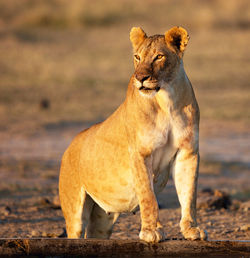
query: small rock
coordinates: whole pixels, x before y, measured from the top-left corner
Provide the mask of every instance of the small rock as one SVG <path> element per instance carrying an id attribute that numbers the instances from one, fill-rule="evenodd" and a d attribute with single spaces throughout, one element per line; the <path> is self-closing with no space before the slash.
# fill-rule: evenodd
<path id="1" fill-rule="evenodd" d="M 0 214 L 1 214 L 5 216 L 9 216 L 11 213 L 12 212 L 10 207 L 8 206 L 4 206 L 6 207 L 1 207 L 0 210 Z"/>
<path id="2" fill-rule="evenodd" d="M 172 227 L 173 226 L 173 222 L 171 221 L 169 221 L 168 224 L 168 226 Z"/>
<path id="3" fill-rule="evenodd" d="M 46 232 L 42 232 L 42 237 L 47 237 L 48 235 L 48 233 Z"/>
<path id="4" fill-rule="evenodd" d="M 208 226 L 212 226 L 214 224 L 210 221 L 208 222 L 207 223 Z"/>
<path id="5" fill-rule="evenodd" d="M 32 230 L 31 233 L 32 238 L 33 237 L 37 237 L 41 236 L 41 233 L 40 232 L 36 230 Z"/>
<path id="6" fill-rule="evenodd" d="M 7 216 L 11 214 L 12 212 L 11 208 L 8 206 L 6 206 L 5 209 L 5 216 Z"/>
<path id="7" fill-rule="evenodd" d="M 204 189 L 198 193 L 197 204 L 197 208 L 200 209 L 219 209 L 223 208 L 228 209 L 231 204 L 231 200 L 230 196 L 226 193 L 222 191 L 215 189 L 217 190 L 212 190 L 211 188 L 208 188 Z"/>
<path id="8" fill-rule="evenodd" d="M 240 231 L 240 227 L 236 227 L 238 228 L 235 228 L 234 232 L 239 232 Z"/>
<path id="9" fill-rule="evenodd" d="M 66 237 L 67 237 L 66 229 L 64 228 L 62 228 L 57 235 L 57 237 L 61 238 Z"/>
<path id="10" fill-rule="evenodd" d="M 66 232 L 65 228 L 61 228 L 63 229 L 56 230 L 55 232 L 44 232 L 42 233 L 42 237 L 56 238 L 61 237 L 59 238 L 63 237 L 66 237 L 67 235 L 66 236 Z"/>
<path id="11" fill-rule="evenodd" d="M 243 231 L 249 231 L 250 229 L 250 224 L 246 224 L 248 225 L 244 225 L 240 227 L 240 230 Z"/>
<path id="12" fill-rule="evenodd" d="M 224 231 L 223 234 L 228 234 L 234 232 L 234 230 L 226 230 L 228 231 Z"/>
<path id="13" fill-rule="evenodd" d="M 39 210 L 39 208 L 35 206 L 31 207 L 30 207 L 26 210 L 30 212 L 35 212 Z"/>
<path id="14" fill-rule="evenodd" d="M 232 200 L 231 207 L 230 205 L 230 210 L 235 211 L 239 209 L 242 203 L 241 201 L 237 200 Z"/>
<path id="15" fill-rule="evenodd" d="M 53 200 L 53 201 L 51 201 L 47 198 L 43 198 L 40 200 L 40 204 L 43 206 L 54 209 L 59 209 L 61 208 L 60 203 L 59 204 L 55 204 L 55 197 Z M 58 201 L 56 201 L 57 202 L 59 202 L 59 197 L 58 196 Z"/>
<path id="16" fill-rule="evenodd" d="M 47 206 L 51 204 L 50 200 L 46 198 L 42 198 L 40 201 L 40 204 L 44 206 Z"/>
<path id="17" fill-rule="evenodd" d="M 247 202 L 242 202 L 240 206 L 240 209 L 244 211 L 249 211 L 250 209 L 250 201 L 245 201 Z"/>
<path id="18" fill-rule="evenodd" d="M 58 195 L 54 196 L 52 203 L 56 206 L 59 206 L 60 208 L 60 200 Z"/>
<path id="19" fill-rule="evenodd" d="M 41 99 L 40 104 L 40 108 L 43 109 L 49 109 L 50 107 L 50 101 L 48 99 L 44 98 L 45 99 Z"/>

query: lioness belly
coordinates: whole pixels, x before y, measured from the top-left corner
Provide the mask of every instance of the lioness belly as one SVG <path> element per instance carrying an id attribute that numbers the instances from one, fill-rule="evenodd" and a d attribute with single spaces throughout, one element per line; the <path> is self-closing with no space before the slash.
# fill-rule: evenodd
<path id="1" fill-rule="evenodd" d="M 101 176 L 101 180 L 95 180 L 94 185 L 89 179 L 85 177 L 83 184 L 84 188 L 94 201 L 103 209 L 107 212 L 128 212 L 132 211 L 137 207 L 138 203 L 134 187 L 132 178 L 132 174 L 130 170 L 124 171 L 120 168 L 119 175 L 114 175 L 111 171 L 107 172 L 103 171 L 101 173 L 105 175 L 105 179 L 99 172 L 96 172 L 96 177 Z M 120 176 L 124 174 L 124 177 Z"/>
<path id="2" fill-rule="evenodd" d="M 99 206 L 108 212 L 125 212 L 132 211 L 138 204 L 134 187 L 128 152 L 118 145 L 114 145 L 107 141 L 102 143 L 102 152 L 97 144 L 99 151 L 94 148 L 90 149 L 84 148 L 85 150 L 82 154 L 80 164 L 80 173 L 81 183 L 86 191 Z"/>

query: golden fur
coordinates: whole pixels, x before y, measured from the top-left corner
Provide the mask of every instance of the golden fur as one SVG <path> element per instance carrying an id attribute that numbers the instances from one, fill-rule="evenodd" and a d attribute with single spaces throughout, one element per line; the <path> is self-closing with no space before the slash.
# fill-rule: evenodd
<path id="1" fill-rule="evenodd" d="M 189 38 L 185 29 L 176 26 L 163 35 L 148 36 L 141 28 L 132 28 L 130 38 L 133 46 L 135 71 L 129 82 L 126 99 L 114 113 L 104 121 L 80 133 L 73 141 L 63 156 L 60 174 L 59 191 L 62 209 L 66 222 L 67 233 L 69 238 L 79 238 L 82 234 L 87 238 L 108 238 L 111 234 L 112 227 L 121 212 L 129 212 L 135 210 L 139 204 L 141 217 L 141 224 L 140 239 L 150 242 L 158 242 L 164 239 L 164 233 L 159 219 L 156 195 L 165 187 L 170 172 L 173 173 L 177 192 L 181 207 L 182 216 L 180 224 L 181 231 L 186 239 L 205 239 L 206 235 L 204 231 L 198 228 L 196 222 L 196 195 L 199 159 L 199 110 L 191 84 L 183 68 L 182 56 Z"/>

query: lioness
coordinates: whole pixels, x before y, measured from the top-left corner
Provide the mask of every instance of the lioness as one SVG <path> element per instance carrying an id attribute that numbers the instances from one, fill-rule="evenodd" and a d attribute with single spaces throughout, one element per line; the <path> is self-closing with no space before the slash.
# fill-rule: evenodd
<path id="1" fill-rule="evenodd" d="M 180 27 L 174 27 L 162 35 L 147 36 L 141 28 L 133 27 L 130 33 L 130 39 L 133 46 L 135 71 L 130 80 L 125 100 L 113 114 L 104 121 L 78 134 L 64 154 L 61 165 L 59 189 L 62 210 L 66 221 L 67 234 L 69 238 L 79 238 L 83 233 L 86 238 L 109 238 L 112 232 L 112 227 L 121 212 L 132 212 L 139 204 L 141 219 L 141 230 L 139 235 L 140 239 L 150 242 L 158 242 L 164 239 L 163 229 L 159 219 L 158 206 L 156 196 L 164 187 L 168 181 L 169 173 L 172 171 L 181 208 L 182 217 L 180 223 L 181 232 L 186 239 L 205 239 L 207 234 L 196 225 L 196 197 L 199 157 L 199 110 L 191 84 L 184 70 L 182 58 L 189 38 L 187 31 Z"/>

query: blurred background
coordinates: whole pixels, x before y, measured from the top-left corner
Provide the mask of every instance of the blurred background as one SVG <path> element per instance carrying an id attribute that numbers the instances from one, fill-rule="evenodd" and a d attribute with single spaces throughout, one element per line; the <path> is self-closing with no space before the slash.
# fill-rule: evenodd
<path id="1" fill-rule="evenodd" d="M 250 152 L 250 53 L 249 49 L 250 35 L 250 2 L 246 0 L 212 0 L 208 1 L 190 0 L 146 0 L 142 1 L 126 0 L 71 0 L 14 0 L 8 1 L 0 0 L 0 180 L 0 206 L 5 211 L 8 206 L 13 217 L 22 214 L 22 207 L 35 206 L 30 196 L 52 196 L 57 194 L 57 185 L 60 161 L 63 152 L 76 133 L 96 122 L 102 121 L 114 111 L 124 99 L 129 79 L 133 72 L 132 50 L 129 38 L 130 29 L 134 26 L 141 26 L 148 35 L 163 34 L 173 26 L 179 25 L 187 29 L 191 38 L 185 53 L 184 60 L 185 69 L 193 85 L 201 111 L 201 141 L 200 145 L 202 161 L 201 166 L 201 188 L 213 185 L 228 192 L 235 198 L 246 201 L 250 196 L 249 162 Z M 11 208 L 16 201 L 21 201 L 16 211 Z M 27 230 L 20 229 L 20 234 L 27 235 Z"/>
<path id="2" fill-rule="evenodd" d="M 128 81 L 133 71 L 129 33 L 132 26 L 141 26 L 149 35 L 156 34 L 162 34 L 172 26 L 181 25 L 187 29 L 191 38 L 185 56 L 185 68 L 193 84 L 201 108 L 202 120 L 234 121 L 236 123 L 242 123 L 250 117 L 249 65 L 250 55 L 249 47 L 250 31 L 250 5 L 248 0 L 208 1 L 160 1 L 106 0 L 102 1 L 62 0 L 14 0 L 10 1 L 0 1 L 0 88 L 1 92 L 0 101 L 1 130 L 14 129 L 14 125 L 18 125 L 18 130 L 30 131 L 36 126 L 43 126 L 49 123 L 93 121 L 106 118 L 119 105 L 124 98 Z M 48 107 L 42 104 L 47 100 Z"/>

